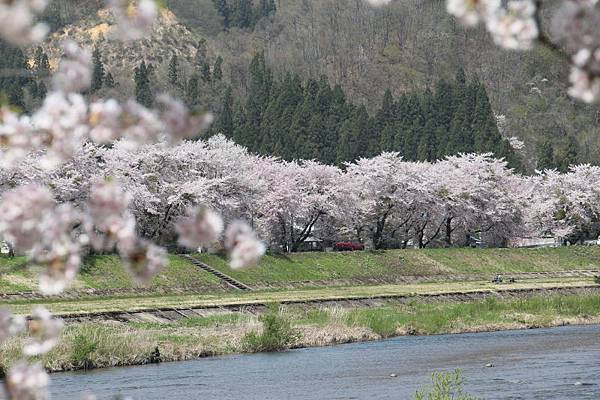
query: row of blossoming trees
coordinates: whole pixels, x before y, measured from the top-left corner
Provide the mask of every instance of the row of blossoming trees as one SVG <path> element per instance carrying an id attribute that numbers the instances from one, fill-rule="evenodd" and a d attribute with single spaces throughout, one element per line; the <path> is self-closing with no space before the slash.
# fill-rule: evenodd
<path id="1" fill-rule="evenodd" d="M 121 238 L 136 237 L 169 247 L 177 246 L 178 234 L 194 230 L 185 224 L 187 210 L 200 207 L 199 221 L 218 213 L 226 223 L 238 220 L 247 221 L 272 250 L 296 251 L 309 235 L 326 240 L 360 240 L 376 248 L 416 246 L 421 247 L 462 245 L 467 234 L 481 233 L 490 243 L 503 244 L 513 237 L 546 235 L 563 236 L 579 232 L 598 219 L 600 199 L 600 168 L 587 165 L 575 166 L 565 175 L 552 170 L 529 177 L 515 173 L 503 161 L 486 154 L 470 154 L 455 156 L 436 162 L 405 162 L 398 153 L 387 153 L 349 163 L 342 169 L 312 161 L 287 162 L 276 158 L 257 156 L 219 135 L 204 141 L 185 141 L 177 145 L 149 144 L 132 149 L 127 142 L 118 142 L 109 147 L 88 143 L 68 162 L 51 170 L 39 168 L 45 155 L 30 155 L 13 168 L 1 170 L 0 187 L 4 201 L 0 205 L 0 231 L 20 248 L 31 246 L 30 240 L 42 234 L 17 228 L 11 207 L 37 214 L 57 202 L 62 216 L 68 213 L 61 208 L 90 211 L 84 223 L 64 229 L 56 223 L 56 214 L 52 214 L 52 240 L 45 249 L 51 249 L 57 239 L 68 233 L 65 243 L 89 244 L 87 248 L 110 251 Z M 222 221 L 206 224 L 210 233 L 192 241 L 183 239 L 188 248 L 203 245 L 217 248 Z M 32 224 L 31 230 L 49 230 L 41 216 L 29 215 L 43 224 Z M 41 183 L 50 188 L 43 196 L 30 189 Z M 104 210 L 109 205 L 117 211 L 118 218 Z M 118 189 L 113 182 L 119 182 L 125 191 Z M 111 234 L 99 237 L 98 231 Z"/>
<path id="2" fill-rule="evenodd" d="M 133 278 L 146 281 L 166 264 L 165 250 L 154 242 L 174 243 L 191 248 L 216 245 L 228 251 L 233 268 L 254 264 L 266 249 L 252 228 L 271 245 L 295 249 L 309 234 L 318 232 L 323 236 L 350 235 L 370 241 L 377 248 L 391 241 L 404 245 L 410 240 L 423 247 L 439 240 L 451 245 L 461 233 L 480 232 L 500 239 L 530 232 L 568 233 L 597 219 L 599 168 L 582 165 L 563 175 L 551 171 L 532 177 L 516 176 L 503 162 L 484 155 L 465 155 L 430 164 L 405 162 L 396 154 L 389 153 L 350 164 L 343 170 L 313 162 L 288 163 L 247 154 L 245 150 L 217 136 L 207 143 L 184 141 L 197 136 L 211 121 L 211 115 L 191 112 L 179 101 L 166 95 L 156 99 L 157 109 L 149 109 L 133 101 L 121 103 L 111 99 L 90 99 L 80 94 L 91 86 L 91 54 L 71 42 L 64 43 L 64 57 L 54 74 L 53 85 L 40 109 L 26 116 L 7 106 L 0 109 L 0 235 L 33 263 L 46 267 L 40 278 L 40 291 L 51 295 L 66 289 L 79 270 L 82 255 L 90 250 L 119 252 Z M 573 59 L 570 94 L 591 103 L 600 95 L 598 14 L 594 0 L 565 1 L 556 23 L 562 48 L 552 42 L 539 27 L 540 2 L 510 1 L 506 7 L 493 0 L 448 0 L 448 11 L 470 26 L 483 20 L 500 46 L 523 50 L 538 42 Z M 4 384 L 8 398 L 15 400 L 47 399 L 48 377 L 40 364 L 29 359 L 47 352 L 56 344 L 63 324 L 43 308 L 36 308 L 27 321 L 0 309 L 0 342 L 15 334 L 27 335 L 22 360 L 7 370 Z M 21 47 L 44 40 L 49 27 L 38 20 L 50 0 L 0 0 L 0 38 Z M 148 34 L 159 11 L 153 0 L 105 0 L 115 20 L 110 33 L 115 40 L 137 40 Z M 381 5 L 391 0 L 368 0 Z M 8 75 L 21 71 L 0 71 Z"/>

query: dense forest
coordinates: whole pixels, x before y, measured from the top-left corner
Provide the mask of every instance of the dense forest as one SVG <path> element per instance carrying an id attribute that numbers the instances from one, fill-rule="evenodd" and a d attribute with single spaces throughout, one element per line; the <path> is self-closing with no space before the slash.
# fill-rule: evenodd
<path id="1" fill-rule="evenodd" d="M 227 89 L 220 115 L 212 129 L 212 133 L 221 133 L 256 152 L 288 159 L 315 159 L 330 165 L 376 155 L 384 151 L 397 151 L 407 160 L 431 161 L 458 153 L 479 152 L 493 152 L 496 156 L 506 158 L 514 168 L 519 166 L 517 156 L 508 143 L 499 133 L 485 88 L 477 79 L 468 82 L 461 69 L 453 83 L 439 82 L 433 92 L 429 90 L 404 94 L 394 99 L 389 89 L 385 93 L 380 107 L 371 116 L 365 106 L 350 104 L 340 85 L 331 86 L 326 76 L 318 80 L 310 79 L 304 82 L 299 75 L 286 74 L 277 78 L 266 64 L 264 54 L 259 53 L 254 58 L 250 67 L 250 81 L 247 99 L 243 103 L 233 98 L 231 89 Z"/>

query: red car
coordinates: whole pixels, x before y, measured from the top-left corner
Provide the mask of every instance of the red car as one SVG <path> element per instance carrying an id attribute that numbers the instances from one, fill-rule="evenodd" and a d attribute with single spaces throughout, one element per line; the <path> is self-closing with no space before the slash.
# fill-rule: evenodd
<path id="1" fill-rule="evenodd" d="M 337 251 L 351 251 L 364 250 L 364 246 L 362 243 L 358 242 L 338 242 L 334 244 L 334 249 Z"/>

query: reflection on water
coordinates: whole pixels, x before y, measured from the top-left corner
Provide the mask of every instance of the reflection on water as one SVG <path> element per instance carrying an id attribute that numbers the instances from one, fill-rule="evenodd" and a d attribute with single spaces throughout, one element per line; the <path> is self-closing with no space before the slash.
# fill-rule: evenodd
<path id="1" fill-rule="evenodd" d="M 428 382 L 432 371 L 462 368 L 468 381 L 466 388 L 471 393 L 486 399 L 600 399 L 600 326 L 576 326 L 547 329 L 420 337 L 404 337 L 378 342 L 344 345 L 325 348 L 302 349 L 283 353 L 228 356 L 194 361 L 53 375 L 52 384 L 52 400 L 79 399 L 82 393 L 94 392 L 99 399 L 108 399 L 118 394 L 127 395 L 139 400 L 166 399 L 278 399 L 409 399 L 421 385 Z M 389 374 L 398 374 L 393 379 Z"/>

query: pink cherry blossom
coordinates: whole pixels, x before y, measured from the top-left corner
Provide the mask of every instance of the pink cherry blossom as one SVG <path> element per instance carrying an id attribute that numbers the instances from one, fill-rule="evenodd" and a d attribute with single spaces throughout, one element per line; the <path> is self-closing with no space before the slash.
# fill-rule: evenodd
<path id="1" fill-rule="evenodd" d="M 58 342 L 63 326 L 63 321 L 53 317 L 48 310 L 41 306 L 36 306 L 33 311 L 30 319 L 27 324 L 27 327 L 30 337 L 23 348 L 23 352 L 27 355 L 32 356 L 44 354 L 48 352 L 55 347 Z"/>
<path id="2" fill-rule="evenodd" d="M 60 62 L 59 68 L 53 77 L 54 90 L 66 92 L 79 92 L 90 88 L 92 77 L 92 58 L 89 52 L 79 47 L 74 41 L 69 40 L 63 43 L 63 49 L 64 55 Z"/>
<path id="3" fill-rule="evenodd" d="M 44 233 L 44 228 L 41 223 L 46 216 L 54 209 L 55 203 L 52 194 L 47 188 L 36 185 L 26 185 L 4 193 L 0 202 L 0 232 L 4 239 L 11 243 L 16 248 L 23 251 L 31 251 L 38 243 L 43 241 Z"/>
<path id="4" fill-rule="evenodd" d="M 13 336 L 21 332 L 25 329 L 25 319 L 22 317 L 14 315 L 7 310 L 3 309 L 0 309 L 0 343 Z"/>
<path id="5" fill-rule="evenodd" d="M 177 223 L 176 228 L 179 238 L 179 243 L 183 246 L 187 247 L 191 249 L 196 249 L 202 246 L 208 246 L 218 240 L 223 230 L 223 222 L 220 216 L 215 212 L 204 207 L 198 207 L 189 211 L 187 216 L 183 218 Z"/>
<path id="6" fill-rule="evenodd" d="M 235 221 L 227 227 L 225 235 L 225 247 L 229 250 L 231 268 L 236 269 L 244 268 L 254 266 L 264 254 L 266 249 L 264 245 L 255 235 L 253 231 L 247 223 L 240 221 Z"/>
<path id="7" fill-rule="evenodd" d="M 141 239 L 132 244 L 121 244 L 119 250 L 122 259 L 126 270 L 129 274 L 136 282 L 141 283 L 147 282 L 168 265 L 167 253 L 165 249 L 155 245 L 145 240 Z"/>
<path id="8" fill-rule="evenodd" d="M 49 27 L 44 23 L 37 22 L 37 15 L 43 12 L 48 2 L 47 0 L 16 0 L 12 1 L 0 1 L 0 37 L 7 41 L 20 46 L 33 44 L 43 40 L 49 31 Z"/>
<path id="9" fill-rule="evenodd" d="M 4 383 L 4 386 L 8 395 L 10 400 L 45 400 L 49 398 L 48 391 L 49 377 L 40 363 L 32 364 L 28 364 L 23 361 L 19 361 L 7 371 Z"/>
<path id="10" fill-rule="evenodd" d="M 117 38 L 121 40 L 135 40 L 140 39 L 147 35 L 151 30 L 158 15 L 158 9 L 154 0 L 139 0 L 137 4 L 128 0 L 106 0 L 112 9 L 117 21 L 118 31 Z"/>
<path id="11" fill-rule="evenodd" d="M 96 183 L 92 186 L 87 204 L 87 212 L 86 228 L 92 244 L 98 250 L 104 249 L 109 250 L 113 248 L 116 243 L 125 243 L 130 244 L 135 241 L 135 220 L 129 210 L 129 205 L 131 201 L 131 197 L 129 193 L 125 192 L 119 184 L 114 181 L 108 181 L 104 180 Z"/>

